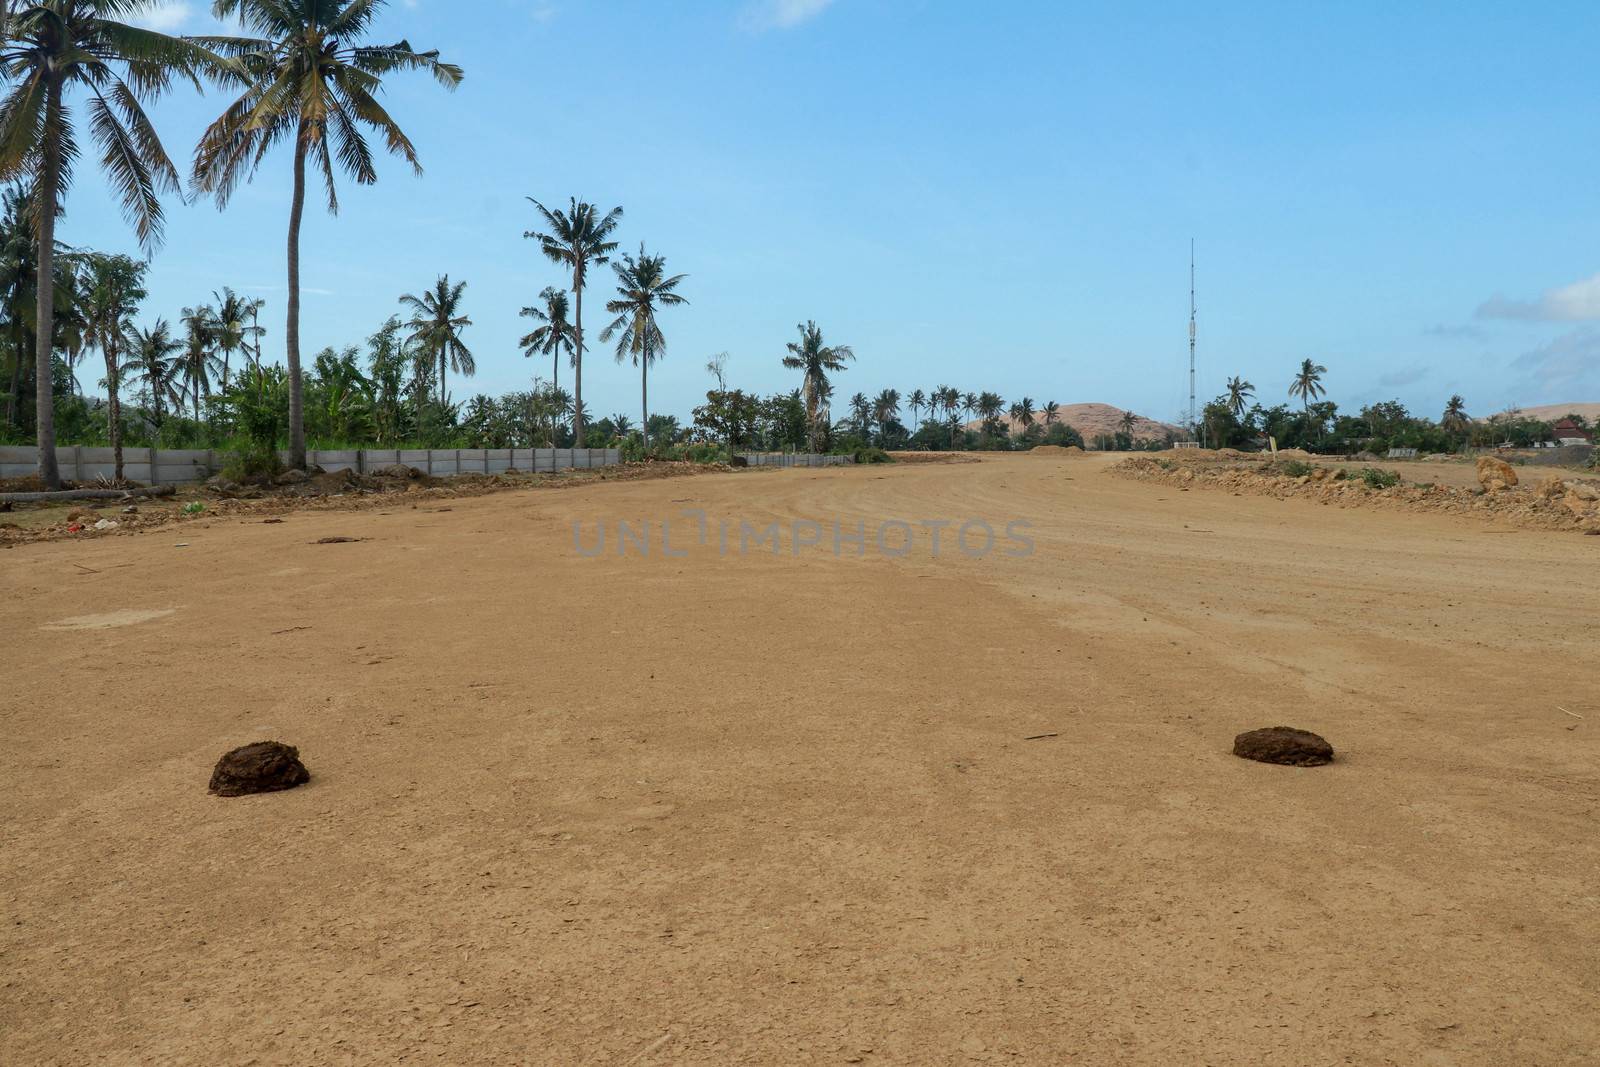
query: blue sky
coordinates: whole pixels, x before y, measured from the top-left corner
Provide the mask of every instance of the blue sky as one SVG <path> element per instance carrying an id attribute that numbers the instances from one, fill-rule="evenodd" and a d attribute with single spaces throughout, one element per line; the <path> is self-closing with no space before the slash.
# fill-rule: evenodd
<path id="1" fill-rule="evenodd" d="M 670 348 L 652 375 L 652 409 L 686 415 L 707 389 L 706 359 L 727 350 L 735 383 L 766 392 L 798 384 L 778 363 L 797 322 L 812 318 L 859 357 L 837 386 L 843 394 L 944 385 L 1064 402 L 1104 401 L 1170 421 L 1186 404 L 1189 238 L 1199 247 L 1201 402 L 1239 373 L 1277 403 L 1301 357 L 1327 364 L 1330 396 L 1345 407 L 1395 397 L 1434 417 L 1454 391 L 1480 416 L 1508 406 L 1600 400 L 1600 137 L 1596 137 L 1598 6 L 1589 4 L 1351 3 L 1321 5 L 1007 2 L 984 5 L 926 0 L 412 0 L 391 4 L 376 35 L 439 50 L 468 74 L 454 95 L 420 77 L 394 78 L 386 101 L 420 148 L 426 176 L 387 160 L 376 188 L 343 187 L 340 216 L 309 209 L 303 245 L 305 351 L 358 342 L 441 272 L 465 280 L 478 377 L 450 385 L 455 397 L 520 388 L 549 365 L 521 357 L 518 309 L 563 276 L 521 236 L 535 221 L 526 195 L 562 204 L 570 194 L 627 209 L 621 241 L 664 253 L 692 304 L 662 316 Z M 169 203 L 168 240 L 154 261 L 148 317 L 171 316 L 225 284 L 267 298 L 268 351 L 281 352 L 289 157 L 279 151 L 221 215 L 212 205 Z M 134 250 L 99 173 L 84 162 L 60 236 L 71 244 Z M 598 350 L 586 360 L 585 399 L 594 415 L 637 411 L 637 373 Z M 183 159 L 224 98 L 175 93 L 154 110 L 169 151 Z M 147 17 L 176 32 L 211 32 L 206 2 L 169 3 Z M 609 273 L 590 290 L 588 324 L 597 327 Z"/>

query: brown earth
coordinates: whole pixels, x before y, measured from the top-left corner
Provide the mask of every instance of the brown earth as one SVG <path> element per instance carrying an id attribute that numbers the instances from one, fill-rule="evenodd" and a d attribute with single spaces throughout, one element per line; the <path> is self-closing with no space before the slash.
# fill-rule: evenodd
<path id="1" fill-rule="evenodd" d="M 1484 482 L 1475 488 L 1410 480 L 1433 465 L 1411 464 L 1403 471 L 1392 464 L 1352 464 L 1336 461 L 1287 466 L 1285 461 L 1224 451 L 1180 450 L 1125 458 L 1116 464 L 1112 472 L 1133 479 L 1159 482 L 1182 490 L 1205 489 L 1308 500 L 1327 506 L 1394 509 L 1467 515 L 1524 528 L 1600 535 L 1600 483 L 1568 471 L 1548 471 L 1538 484 L 1516 487 L 1517 476 L 1500 460 L 1480 460 L 1478 468 L 1456 465 Z M 1382 487 L 1365 484 L 1363 471 L 1375 470 L 1396 476 L 1396 485 Z M 1513 480 L 1512 484 L 1482 475 L 1485 470 L 1502 470 Z"/>
<path id="2" fill-rule="evenodd" d="M 1453 514 L 1322 507 L 1310 500 L 1192 491 L 1106 475 L 1111 458 L 994 457 L 977 464 L 736 473 L 462 497 L 443 509 L 294 510 L 278 524 L 198 523 L 117 537 L 22 544 L 0 555 L 0 625 L 8 638 L 0 706 L 0 1063 L 876 1063 L 1577 1064 L 1600 1057 L 1599 702 L 1592 685 L 1600 625 L 1585 586 L 1600 564 L 1600 540 L 1503 529 Z M 1031 519 L 1032 556 L 940 554 L 835 558 L 830 549 L 720 555 L 681 517 L 671 536 L 684 557 L 581 557 L 571 524 L 673 518 L 687 507 L 736 520 Z M 265 738 L 297 745 L 312 781 L 289 791 L 224 800 L 205 793 L 217 753 Z M 1311 770 L 1246 762 L 1229 751 L 1239 731 L 1284 720 L 1331 740 L 1338 760 Z M 307 543 L 333 533 L 368 539 L 332 547 Z"/>

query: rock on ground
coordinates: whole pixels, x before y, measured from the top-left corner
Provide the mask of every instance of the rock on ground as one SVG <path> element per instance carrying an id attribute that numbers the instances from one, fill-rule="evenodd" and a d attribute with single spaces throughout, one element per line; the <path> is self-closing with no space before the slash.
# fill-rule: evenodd
<path id="1" fill-rule="evenodd" d="M 309 773 L 299 758 L 297 748 L 275 741 L 263 741 L 245 745 L 225 753 L 216 764 L 208 789 L 211 794 L 228 797 L 290 789 L 309 780 Z"/>
<path id="2" fill-rule="evenodd" d="M 1288 727 L 1280 726 L 1253 730 L 1236 735 L 1232 754 L 1242 758 L 1269 763 L 1303 767 L 1323 765 L 1333 760 L 1334 752 L 1330 743 L 1315 733 Z"/>
<path id="3" fill-rule="evenodd" d="M 1518 485 L 1518 477 L 1514 468 L 1504 461 L 1492 456 L 1483 456 L 1478 459 L 1476 465 L 1478 481 L 1485 489 L 1496 489 Z M 1503 482 L 1503 486 L 1492 486 L 1493 481 Z"/>

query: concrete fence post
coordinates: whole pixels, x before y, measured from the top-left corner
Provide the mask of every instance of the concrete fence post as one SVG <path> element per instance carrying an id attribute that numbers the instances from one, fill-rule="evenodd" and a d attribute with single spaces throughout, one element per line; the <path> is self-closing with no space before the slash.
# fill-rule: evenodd
<path id="1" fill-rule="evenodd" d="M 150 485 L 155 486 L 160 484 L 158 460 L 158 453 L 156 448 L 152 447 L 147 449 L 150 472 Z"/>
<path id="2" fill-rule="evenodd" d="M 81 445 L 73 445 L 74 453 L 74 480 L 80 483 L 84 480 L 83 470 L 82 449 Z"/>

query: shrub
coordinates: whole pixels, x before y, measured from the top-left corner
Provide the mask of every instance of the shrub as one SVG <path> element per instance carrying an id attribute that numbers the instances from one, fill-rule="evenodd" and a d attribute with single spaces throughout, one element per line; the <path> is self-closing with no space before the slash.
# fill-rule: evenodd
<path id="1" fill-rule="evenodd" d="M 886 463 L 893 462 L 893 458 L 880 448 L 874 447 L 864 447 L 857 450 L 853 453 L 856 463 Z"/>
<path id="2" fill-rule="evenodd" d="M 1369 467 L 1361 470 L 1360 475 L 1364 483 L 1368 488 L 1380 490 L 1389 488 L 1399 484 L 1401 477 L 1398 472 Z"/>
<path id="3" fill-rule="evenodd" d="M 1277 465 L 1279 472 L 1289 477 L 1296 478 L 1308 475 L 1315 469 L 1312 464 L 1299 460 L 1291 459 L 1280 461 Z"/>
<path id="4" fill-rule="evenodd" d="M 269 480 L 283 471 L 284 467 L 274 448 L 251 443 L 237 452 L 224 464 L 220 473 L 227 480 L 240 483 Z"/>

